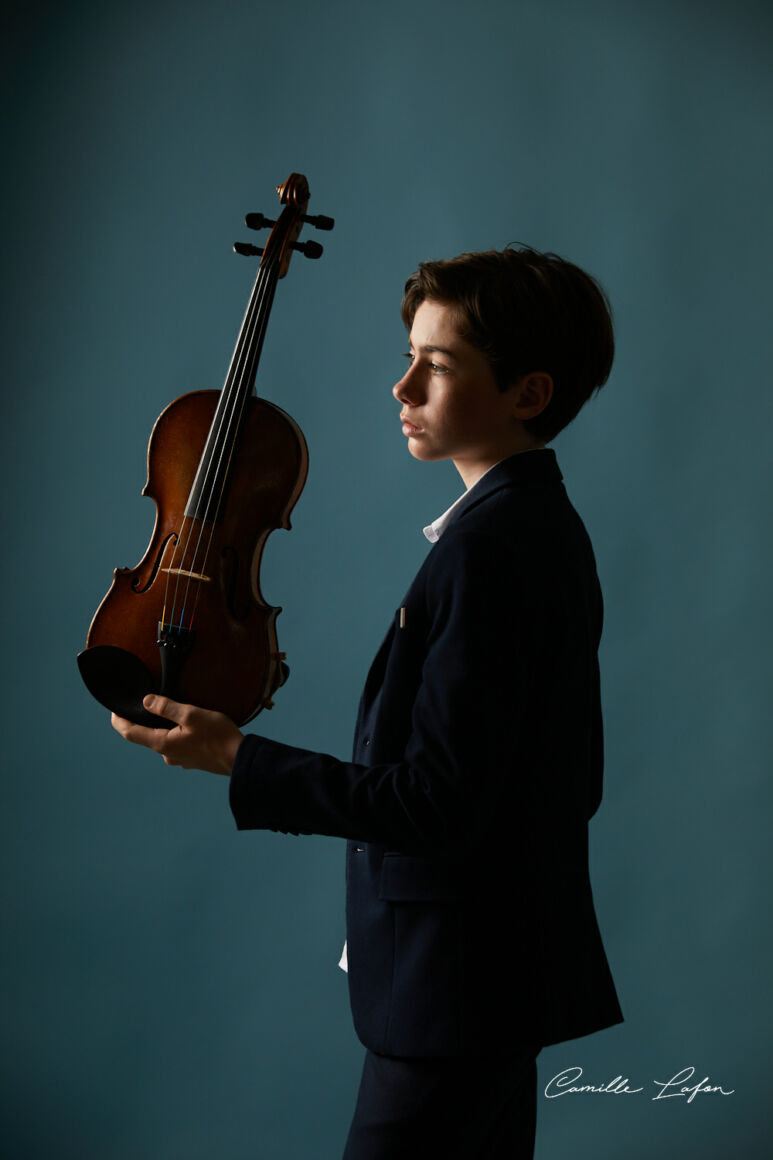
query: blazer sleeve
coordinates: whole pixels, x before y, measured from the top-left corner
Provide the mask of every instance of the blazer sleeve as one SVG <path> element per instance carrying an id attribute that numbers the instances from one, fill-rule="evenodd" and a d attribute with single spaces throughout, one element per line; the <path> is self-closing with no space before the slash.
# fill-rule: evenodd
<path id="1" fill-rule="evenodd" d="M 544 648 L 544 595 L 509 547 L 490 535 L 466 532 L 440 542 L 427 562 L 425 593 L 428 630 L 419 685 L 413 708 L 410 732 L 398 761 L 366 766 L 249 734 L 241 744 L 231 777 L 230 802 L 238 827 L 331 835 L 412 852 L 459 853 L 460 847 L 476 843 L 506 793 L 510 807 L 517 778 L 525 809 L 530 787 L 526 774 L 535 748 L 534 725 L 541 718 L 534 690 L 539 687 L 539 640 Z"/>

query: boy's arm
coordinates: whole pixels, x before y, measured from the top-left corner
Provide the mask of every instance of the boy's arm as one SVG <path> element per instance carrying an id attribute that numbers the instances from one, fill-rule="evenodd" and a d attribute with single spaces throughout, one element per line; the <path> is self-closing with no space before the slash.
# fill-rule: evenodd
<path id="1" fill-rule="evenodd" d="M 358 764 L 252 735 L 245 737 L 237 753 L 231 781 L 231 805 L 239 828 L 266 828 L 296 833 L 318 833 L 380 844 L 409 852 L 456 852 L 479 839 L 498 804 L 505 783 L 512 803 L 512 778 L 519 779 L 524 803 L 530 792 L 528 781 L 533 734 L 530 726 L 539 692 L 532 684 L 537 675 L 535 651 L 537 609 L 527 607 L 511 553 L 491 536 L 461 535 L 437 546 L 427 575 L 426 598 L 431 629 L 422 649 L 410 649 L 412 672 L 390 669 L 389 680 L 417 678 L 416 665 L 422 666 L 408 737 L 376 737 L 377 749 L 398 750 L 401 760 L 371 765 Z M 382 713 L 376 728 L 390 727 Z"/>

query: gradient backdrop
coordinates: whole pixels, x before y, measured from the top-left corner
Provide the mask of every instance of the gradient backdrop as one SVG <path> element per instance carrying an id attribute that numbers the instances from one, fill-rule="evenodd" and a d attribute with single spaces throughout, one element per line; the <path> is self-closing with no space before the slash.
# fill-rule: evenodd
<path id="1" fill-rule="evenodd" d="M 539 1084 L 575 1065 L 591 1085 L 626 1076 L 642 1093 L 540 1096 L 537 1160 L 755 1160 L 769 1155 L 770 933 L 769 531 L 771 390 L 772 12 L 767 2 L 498 0 L 371 3 L 33 2 L 6 7 L 3 215 L 3 493 L 6 497 L 3 734 L 4 1049 L 2 1155 L 10 1160 L 294 1160 L 340 1156 L 363 1055 L 350 1024 L 345 978 L 335 967 L 343 936 L 343 843 L 234 830 L 224 778 L 172 769 L 119 739 L 79 683 L 74 658 L 115 566 L 136 564 L 152 531 L 153 503 L 141 497 L 148 432 L 165 403 L 183 391 L 222 384 L 255 265 L 231 253 L 246 210 L 274 211 L 274 187 L 294 169 L 309 175 L 313 210 L 338 219 L 321 262 L 295 261 L 277 293 L 258 389 L 291 413 L 307 433 L 312 466 L 290 533 L 275 532 L 265 553 L 264 595 L 284 607 L 278 626 L 293 676 L 258 726 L 271 737 L 348 756 L 358 690 L 387 621 L 428 548 L 419 531 L 460 493 L 452 466 L 415 464 L 407 455 L 390 394 L 406 343 L 397 310 L 403 281 L 419 260 L 521 240 L 568 256 L 600 277 L 615 304 L 619 352 L 611 383 L 555 445 L 569 490 L 593 537 L 607 603 L 603 664 L 607 734 L 607 796 L 591 832 L 598 913 L 627 1021 L 620 1027 L 542 1052 Z M 652 1100 L 657 1086 L 688 1066 L 734 1093 Z"/>

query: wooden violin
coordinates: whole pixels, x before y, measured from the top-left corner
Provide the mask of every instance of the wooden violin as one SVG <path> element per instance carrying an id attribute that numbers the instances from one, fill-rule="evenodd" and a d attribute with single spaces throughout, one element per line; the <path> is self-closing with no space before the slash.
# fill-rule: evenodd
<path id="1" fill-rule="evenodd" d="M 294 420 L 276 405 L 254 396 L 255 378 L 277 282 L 286 274 L 294 249 L 314 259 L 323 253 L 319 243 L 297 241 L 304 222 L 324 230 L 334 228 L 332 218 L 306 215 L 310 191 L 305 177 L 293 173 L 277 191 L 283 209 L 275 222 L 259 214 L 248 214 L 245 221 L 250 228 L 273 227 L 264 250 L 236 242 L 237 254 L 263 254 L 223 389 L 195 391 L 168 404 L 154 425 L 148 447 L 148 478 L 142 493 L 156 501 L 156 524 L 144 557 L 135 568 L 116 568 L 113 583 L 94 616 L 78 665 L 87 688 L 102 705 L 138 724 L 171 727 L 172 723 L 147 712 L 142 697 L 151 692 L 225 713 L 239 726 L 272 705 L 271 697 L 289 672 L 277 644 L 275 622 L 281 608 L 268 605 L 261 596 L 259 570 L 263 547 L 272 529 L 290 527 L 289 517 L 306 481 L 308 457 L 304 436 Z"/>

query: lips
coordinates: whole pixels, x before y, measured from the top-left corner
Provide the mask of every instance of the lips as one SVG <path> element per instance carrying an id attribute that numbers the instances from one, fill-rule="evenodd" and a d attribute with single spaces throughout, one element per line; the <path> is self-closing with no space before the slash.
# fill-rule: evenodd
<path id="1" fill-rule="evenodd" d="M 421 427 L 410 422 L 405 416 L 401 414 L 400 419 L 402 426 L 403 434 L 409 435 L 422 430 Z"/>

